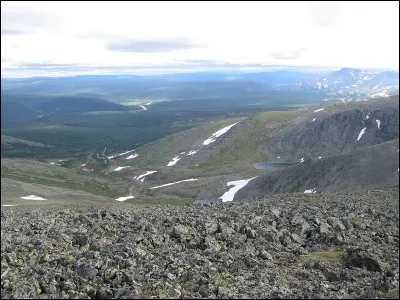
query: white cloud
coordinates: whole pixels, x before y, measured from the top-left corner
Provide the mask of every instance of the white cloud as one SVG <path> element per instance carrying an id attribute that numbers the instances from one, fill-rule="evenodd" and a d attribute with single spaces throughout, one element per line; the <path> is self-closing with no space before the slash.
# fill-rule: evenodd
<path id="1" fill-rule="evenodd" d="M 53 63 L 107 66 L 122 66 L 128 64 L 142 66 L 150 66 L 174 64 L 178 61 L 195 60 L 222 61 L 228 63 L 244 63 L 315 66 L 383 68 L 399 68 L 399 2 L 186 2 L 114 2 L 1 2 L 1 19 L 2 41 L 1 45 L 2 71 L 26 63 Z M 116 51 L 109 46 L 118 41 L 122 46 L 140 51 Z"/>

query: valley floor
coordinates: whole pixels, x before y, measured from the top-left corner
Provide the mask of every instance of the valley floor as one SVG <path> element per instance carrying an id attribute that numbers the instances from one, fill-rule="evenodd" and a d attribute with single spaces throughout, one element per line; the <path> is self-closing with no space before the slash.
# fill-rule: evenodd
<path id="1" fill-rule="evenodd" d="M 392 298 L 399 297 L 399 189 L 395 188 L 354 193 L 316 194 L 277 194 L 247 201 L 199 205 L 173 206 L 158 206 L 139 210 L 132 206 L 103 208 L 97 207 L 45 208 L 19 207 L 2 207 L 1 216 L 1 298 L 105 298 L 212 298 Z"/>

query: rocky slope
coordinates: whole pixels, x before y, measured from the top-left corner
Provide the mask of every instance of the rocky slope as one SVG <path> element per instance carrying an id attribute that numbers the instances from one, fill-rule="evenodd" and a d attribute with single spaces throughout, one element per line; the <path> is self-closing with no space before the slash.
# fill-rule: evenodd
<path id="1" fill-rule="evenodd" d="M 174 298 L 333 298 L 398 297 L 399 263 L 399 189 L 337 194 L 288 194 L 270 195 L 252 201 L 176 207 L 164 206 L 139 211 L 131 206 L 114 208 L 74 207 L 67 209 L 43 209 L 33 210 L 21 207 L 3 209 L 1 213 L 1 298 Z"/>
<path id="2" fill-rule="evenodd" d="M 235 199 L 245 199 L 251 197 L 255 197 L 273 192 L 304 192 L 307 190 L 312 190 L 316 192 L 335 192 L 361 190 L 367 188 L 375 188 L 391 186 L 398 186 L 399 182 L 399 138 L 394 140 L 371 146 L 364 147 L 353 151 L 320 159 L 309 159 L 301 163 L 282 169 L 270 171 L 256 178 L 251 181 L 235 195 Z"/>
<path id="3" fill-rule="evenodd" d="M 261 147 L 266 156 L 275 159 L 279 156 L 281 160 L 296 161 L 302 159 L 324 157 L 356 150 L 363 147 L 377 144 L 399 138 L 399 97 L 395 96 L 390 98 L 360 102 L 322 106 L 318 109 L 308 109 L 299 115 L 288 118 L 281 122 L 266 134 Z"/>

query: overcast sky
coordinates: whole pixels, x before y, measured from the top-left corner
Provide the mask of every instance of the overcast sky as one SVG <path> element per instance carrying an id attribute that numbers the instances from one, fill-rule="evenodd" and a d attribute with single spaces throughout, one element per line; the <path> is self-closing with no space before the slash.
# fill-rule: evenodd
<path id="1" fill-rule="evenodd" d="M 381 2 L 177 2 L 99 2 L 23 2 L 1 1 L 1 61 L 2 77 L 40 75 L 106 73 L 139 73 L 146 69 L 148 73 L 159 73 L 177 70 L 200 70 L 210 68 L 229 68 L 239 66 L 255 68 L 265 65 L 399 69 L 399 1 Z"/>

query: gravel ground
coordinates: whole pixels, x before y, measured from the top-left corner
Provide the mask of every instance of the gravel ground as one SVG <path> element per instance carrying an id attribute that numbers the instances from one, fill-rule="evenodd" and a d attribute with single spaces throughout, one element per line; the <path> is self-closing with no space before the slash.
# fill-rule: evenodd
<path id="1" fill-rule="evenodd" d="M 157 206 L 144 211 L 131 207 L 102 207 L 43 208 L 5 207 L 1 213 L 1 298 L 109 298 L 342 298 L 389 297 L 398 296 L 399 264 L 399 188 L 359 193 L 333 194 L 287 194 L 269 195 L 254 201 L 180 206 Z"/>

